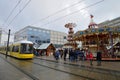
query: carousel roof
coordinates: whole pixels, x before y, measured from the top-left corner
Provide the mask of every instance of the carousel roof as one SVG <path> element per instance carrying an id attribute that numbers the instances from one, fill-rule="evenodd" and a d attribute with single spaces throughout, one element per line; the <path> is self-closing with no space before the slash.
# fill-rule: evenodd
<path id="1" fill-rule="evenodd" d="M 92 26 L 96 26 L 98 25 L 94 22 L 90 22 L 90 25 L 89 23 L 88 27 Z"/>
<path id="2" fill-rule="evenodd" d="M 103 36 L 110 33 L 110 32 L 114 34 L 112 35 L 120 35 L 120 26 L 116 27 L 107 27 L 93 28 L 89 28 L 85 30 L 76 32 L 73 37 L 75 39 L 79 37 L 80 39 L 80 37 L 91 36 L 98 35 L 102 36 L 103 34 Z"/>
<path id="3" fill-rule="evenodd" d="M 93 17 L 95 16 L 91 15 L 90 16 L 91 20 L 89 26 L 88 24 L 88 28 L 85 30 L 76 32 L 73 37 L 74 39 L 78 38 L 83 38 L 87 36 L 87 37 L 91 36 L 90 37 L 92 36 L 93 38 L 95 34 L 96 37 L 96 35 L 100 35 L 97 37 L 105 36 L 103 37 L 107 37 L 104 35 L 108 34 L 106 35 L 110 34 L 110 32 L 114 33 L 115 35 L 119 35 L 117 34 L 120 33 L 120 26 L 114 27 L 106 27 L 108 26 L 102 27 L 94 27 L 98 25 L 93 21 Z M 112 34 L 112 35 L 113 35 L 114 34 Z M 79 40 L 80 40 L 81 39 L 79 39 Z"/>

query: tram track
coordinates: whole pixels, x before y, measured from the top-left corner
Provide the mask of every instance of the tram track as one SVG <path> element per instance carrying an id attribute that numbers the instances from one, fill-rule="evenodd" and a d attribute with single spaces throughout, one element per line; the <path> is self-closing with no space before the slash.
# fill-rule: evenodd
<path id="1" fill-rule="evenodd" d="M 65 63 L 63 63 L 65 64 L 54 61 L 51 61 L 47 62 L 47 64 L 50 64 L 53 66 L 48 65 L 44 64 L 43 65 L 44 62 L 44 61 L 48 61 L 49 60 L 44 60 L 42 64 L 41 62 L 40 64 L 38 61 L 35 61 L 36 60 L 43 60 L 43 59 L 38 59 L 34 58 L 36 59 L 32 60 L 32 62 L 28 60 L 24 61 L 25 62 L 31 63 L 36 65 L 37 66 L 41 66 L 45 68 L 51 69 L 57 71 L 67 74 L 75 76 L 80 77 L 86 80 L 86 79 L 89 80 L 95 80 L 95 78 L 89 76 L 89 73 L 90 75 L 93 71 L 93 68 L 89 69 L 89 71 L 86 76 L 81 74 L 79 74 L 72 72 L 68 72 L 70 71 L 60 69 L 56 67 L 54 65 L 60 66 L 66 67 L 70 68 L 68 67 L 74 67 L 78 69 L 82 69 L 80 68 L 82 67 L 79 68 L 79 66 Z M 28 76 L 32 79 L 34 80 L 38 80 L 40 79 L 32 74 L 33 73 L 27 72 L 23 69 L 25 68 L 22 69 L 15 65 L 15 62 L 14 64 L 8 61 L 7 62 L 22 72 Z M 115 80 L 119 80 L 117 77 Z M 98 79 L 100 80 L 103 78 L 99 79 L 101 78 Z M 63 65 L 66 64 L 68 65 Z M 118 77 L 117 74 L 116 76 Z M 35 62 L 33 62 L 34 60 Z M 54 62 L 52 63 L 50 62 Z M 3 59 L 4 59 L 4 58 L 3 57 Z M 53 65 L 52 64 L 55 64 Z M 107 80 L 108 80 L 108 79 L 107 78 Z"/>
<path id="2" fill-rule="evenodd" d="M 89 80 L 96 80 L 94 78 L 86 77 L 88 76 L 83 76 L 78 74 L 74 74 L 74 73 L 62 70 L 55 68 L 45 65 L 34 62 L 32 62 L 26 60 L 26 61 L 23 62 L 27 62 L 32 63 L 46 68 L 47 68 L 57 71 L 71 75 L 76 76 L 82 78 L 86 80 L 86 79 Z M 14 64 L 16 63 L 13 63 L 4 58 L 0 56 L 1 58 L 14 67 L 18 70 L 20 71 L 29 77 L 34 80 L 41 80 L 32 74 L 30 73 L 29 73 L 21 68 L 19 68 L 19 67 Z M 8 57 L 13 58 L 13 57 L 8 56 Z M 17 58 L 16 60 L 18 60 Z"/>
<path id="3" fill-rule="evenodd" d="M 29 73 L 18 67 L 6 59 L 0 56 L 0 58 L 1 58 L 8 63 L 14 67 L 18 70 L 23 73 L 29 77 L 34 80 L 39 80 L 39 79 L 30 73 Z"/>
<path id="4" fill-rule="evenodd" d="M 77 66 L 76 64 L 66 63 L 66 62 L 59 62 L 59 61 L 54 61 L 54 60 L 46 60 L 47 59 L 35 58 L 35 59 L 40 59 L 40 60 L 48 61 L 48 62 L 53 62 L 54 65 L 55 63 L 58 64 L 58 66 L 64 66 L 64 67 L 72 67 L 72 68 L 75 68 L 76 70 L 80 70 L 81 69 L 81 70 L 84 70 L 89 72 L 86 72 L 86 75 L 84 75 L 90 77 L 89 75 L 95 73 L 95 74 L 99 74 L 105 76 L 105 77 L 109 75 L 111 78 L 114 77 L 114 80 L 119 80 L 120 77 L 120 71 L 116 71 L 116 70 L 108 70 L 108 69 L 94 68 L 94 67 L 86 67 L 86 66 L 82 66 L 78 64 Z M 66 65 L 63 65 L 66 64 Z M 75 73 L 72 73 L 75 74 Z M 100 79 L 101 80 L 102 78 Z M 107 75 L 105 76 L 105 75 Z M 51 64 L 51 63 L 50 63 Z M 80 73 L 81 74 L 81 73 Z M 113 80 L 113 79 L 112 79 Z"/>
<path id="5" fill-rule="evenodd" d="M 76 64 L 69 63 L 65 62 L 64 63 L 62 62 L 52 60 L 48 60 L 39 58 L 33 58 L 36 59 L 43 60 L 44 61 L 53 62 L 54 65 L 55 63 L 62 66 L 67 67 L 77 68 L 80 69 L 89 71 L 93 70 L 91 71 L 103 74 L 107 74 L 110 73 L 108 74 L 113 75 L 117 77 L 118 76 L 120 76 L 120 71 L 112 70 L 107 69 L 97 68 L 91 66 L 87 66 Z M 118 74 L 119 75 L 114 75 L 114 74 Z M 65 64 L 65 65 L 64 66 L 64 64 Z"/>
<path id="6" fill-rule="evenodd" d="M 96 80 L 94 78 L 86 77 L 88 76 L 83 76 L 79 74 L 77 74 L 63 70 L 55 68 L 45 65 L 35 62 L 32 62 L 34 64 L 44 67 L 54 70 L 58 71 L 72 75 L 84 78 L 88 80 Z M 26 61 L 28 62 L 32 63 L 30 61 Z"/>
<path id="7" fill-rule="evenodd" d="M 98 73 L 98 71 L 93 71 L 93 68 L 89 70 L 89 73 L 88 71 L 86 75 L 77 74 L 72 72 L 72 73 L 68 71 L 64 70 L 62 70 L 55 68 L 45 65 L 41 64 L 42 63 L 33 62 L 33 64 L 39 65 L 45 67 L 47 67 L 51 69 L 55 69 L 54 70 L 66 73 L 77 76 L 82 77 L 88 79 L 93 80 L 95 79 L 89 76 L 87 76 L 91 74 L 91 72 L 97 72 Z M 112 73 L 113 74 L 108 75 L 113 77 L 113 75 L 116 79 L 114 80 L 118 80 L 119 77 L 120 79 L 120 76 Z M 99 72 L 100 74 L 104 75 L 105 73 L 107 75 L 111 72 L 104 73 L 104 74 Z M 60 64 L 57 63 L 59 62 L 52 61 L 55 63 L 59 64 L 57 65 L 60 66 Z M 62 66 L 67 67 L 68 67 L 70 66 L 61 65 Z M 79 67 L 78 71 L 80 69 Z M 103 78 L 99 79 L 101 80 Z M 51 64 L 50 62 L 49 64 Z M 46 60 L 45 59 L 45 61 L 46 61 Z M 87 70 L 86 69 L 86 71 L 87 71 Z"/>

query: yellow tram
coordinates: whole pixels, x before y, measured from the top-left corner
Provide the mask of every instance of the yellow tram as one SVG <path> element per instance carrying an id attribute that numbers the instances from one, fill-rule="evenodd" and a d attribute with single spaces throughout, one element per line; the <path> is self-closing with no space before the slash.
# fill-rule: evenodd
<path id="1" fill-rule="evenodd" d="M 19 41 L 21 42 L 17 42 L 12 44 L 8 47 L 8 55 L 19 59 L 32 59 L 34 57 L 33 50 L 33 43 L 30 41 Z M 6 54 L 6 48 L 7 47 L 4 46 L 0 47 L 0 53 Z"/>

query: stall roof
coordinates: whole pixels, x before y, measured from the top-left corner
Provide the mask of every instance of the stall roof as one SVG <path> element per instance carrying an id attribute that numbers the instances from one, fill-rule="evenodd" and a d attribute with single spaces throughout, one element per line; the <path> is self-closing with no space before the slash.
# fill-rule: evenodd
<path id="1" fill-rule="evenodd" d="M 46 48 L 52 44 L 53 43 L 45 43 L 41 45 L 39 45 L 41 46 L 36 49 L 48 49 Z"/>

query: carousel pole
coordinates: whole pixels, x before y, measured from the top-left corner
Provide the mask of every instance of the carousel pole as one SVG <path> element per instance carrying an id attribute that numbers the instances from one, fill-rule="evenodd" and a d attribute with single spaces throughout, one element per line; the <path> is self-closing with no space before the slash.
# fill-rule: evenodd
<path id="1" fill-rule="evenodd" d="M 99 33 L 97 33 L 97 52 L 99 49 L 100 44 L 99 41 L 99 35 L 98 37 Z"/>
<path id="2" fill-rule="evenodd" d="M 111 52 L 110 50 L 112 57 L 114 56 L 113 47 L 113 40 L 112 31 L 109 31 L 110 40 Z"/>

